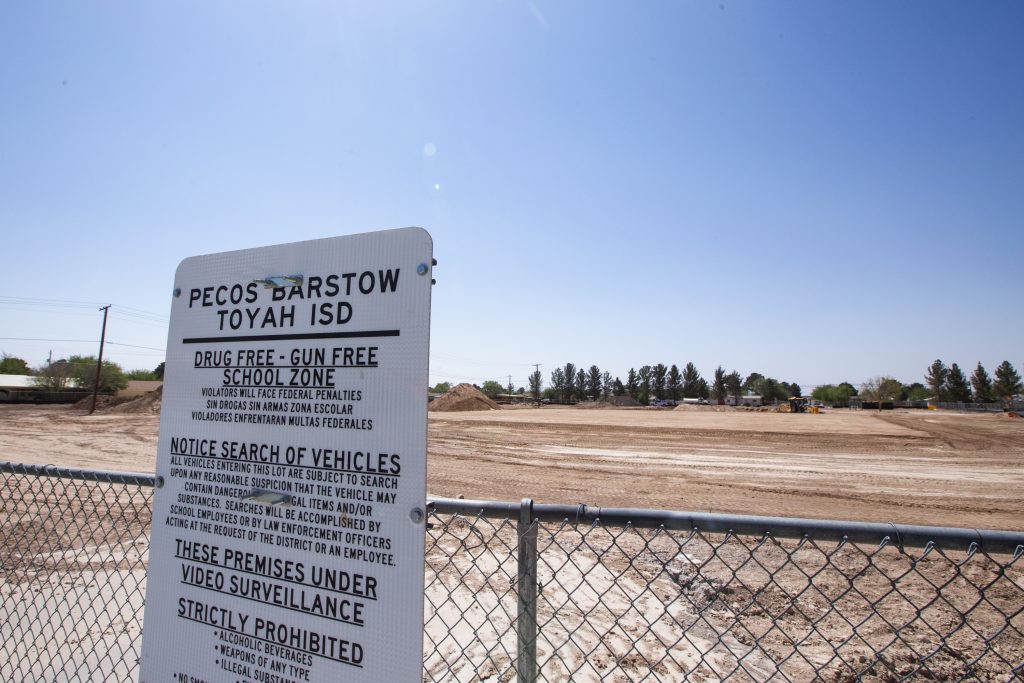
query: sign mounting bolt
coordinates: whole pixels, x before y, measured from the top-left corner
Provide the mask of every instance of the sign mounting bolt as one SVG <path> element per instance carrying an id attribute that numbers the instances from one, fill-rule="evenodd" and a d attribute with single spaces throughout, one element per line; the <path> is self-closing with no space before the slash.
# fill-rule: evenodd
<path id="1" fill-rule="evenodd" d="M 429 271 L 429 266 L 425 263 L 420 263 L 417 267 L 417 273 L 421 276 L 426 275 Z"/>
<path id="2" fill-rule="evenodd" d="M 156 488 L 162 488 L 165 484 L 165 480 L 163 476 L 159 475 L 158 475 L 155 480 L 155 484 Z"/>
<path id="3" fill-rule="evenodd" d="M 418 524 L 422 522 L 424 518 L 424 511 L 420 508 L 416 507 L 411 510 L 409 516 L 413 523 Z"/>
<path id="4" fill-rule="evenodd" d="M 173 296 L 176 298 L 180 297 L 181 293 L 181 289 L 179 288 L 174 288 L 173 292 Z"/>

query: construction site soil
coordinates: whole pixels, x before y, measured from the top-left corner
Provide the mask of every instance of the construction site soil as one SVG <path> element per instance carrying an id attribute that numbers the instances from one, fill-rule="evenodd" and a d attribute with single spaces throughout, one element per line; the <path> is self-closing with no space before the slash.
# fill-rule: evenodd
<path id="1" fill-rule="evenodd" d="M 474 386 L 467 383 L 462 383 L 452 388 L 437 399 L 430 402 L 427 409 L 432 412 L 458 412 L 496 410 L 500 408 L 498 404 Z"/>
<path id="2" fill-rule="evenodd" d="M 1018 530 L 1024 527 L 1024 421 L 1001 414 L 967 414 L 937 411 L 828 411 L 820 415 L 774 413 L 689 406 L 685 410 L 635 409 L 585 410 L 549 406 L 469 412 L 429 412 L 428 493 L 440 496 L 508 500 L 529 496 L 543 502 L 840 519 Z M 0 405 L 0 460 L 109 470 L 153 472 L 155 463 L 159 402 L 152 397 L 137 410 L 99 412 L 91 416 L 75 407 Z"/>

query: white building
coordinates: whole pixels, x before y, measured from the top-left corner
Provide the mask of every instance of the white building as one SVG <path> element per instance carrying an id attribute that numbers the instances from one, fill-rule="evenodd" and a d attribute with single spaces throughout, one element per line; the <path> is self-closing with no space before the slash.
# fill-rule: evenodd
<path id="1" fill-rule="evenodd" d="M 738 405 L 744 407 L 760 407 L 763 403 L 763 399 L 761 395 L 747 394 L 739 398 L 738 404 L 735 396 L 726 396 L 724 400 L 725 401 L 725 405 L 734 406 Z"/>

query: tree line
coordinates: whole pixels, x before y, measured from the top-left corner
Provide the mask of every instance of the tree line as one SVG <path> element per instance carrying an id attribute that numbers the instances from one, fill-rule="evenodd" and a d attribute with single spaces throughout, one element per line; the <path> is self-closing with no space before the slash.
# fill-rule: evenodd
<path id="1" fill-rule="evenodd" d="M 927 367 L 922 382 L 907 384 L 888 376 L 875 377 L 862 383 L 859 389 L 848 382 L 819 386 L 813 390 L 812 397 L 827 403 L 842 404 L 855 397 L 870 401 L 922 401 L 971 403 L 991 403 L 1010 400 L 1024 392 L 1021 376 L 1008 360 L 995 367 L 994 380 L 979 361 L 969 378 L 956 362 L 947 367 L 940 358 Z"/>
<path id="2" fill-rule="evenodd" d="M 781 381 L 756 372 L 750 373 L 745 379 L 736 371 L 726 372 L 722 365 L 716 368 L 711 382 L 703 378 L 693 362 L 688 362 L 681 371 L 676 363 L 669 366 L 661 363 L 629 369 L 625 382 L 594 364 L 587 368 L 568 363 L 551 371 L 547 387 L 540 371 L 536 370 L 527 377 L 528 393 L 536 399 L 546 398 L 563 402 L 607 399 L 613 396 L 629 396 L 644 405 L 653 399 L 677 401 L 686 398 L 723 400 L 728 396 L 740 396 L 748 392 L 760 395 L 767 401 L 784 400 L 791 396 L 801 396 L 801 389 L 798 384 Z"/>
<path id="3" fill-rule="evenodd" d="M 956 362 L 947 367 L 941 359 L 936 359 L 926 370 L 925 379 L 936 400 L 940 402 L 972 402 L 987 403 L 1008 400 L 1024 392 L 1021 376 L 1009 361 L 1004 361 L 994 369 L 994 381 L 989 375 L 982 363 L 978 362 L 969 379 Z"/>
<path id="4" fill-rule="evenodd" d="M 753 372 L 744 378 L 735 370 L 727 373 L 721 365 L 715 369 L 711 382 L 703 378 L 693 363 L 689 361 L 681 370 L 675 365 L 646 365 L 628 370 L 625 382 L 594 365 L 586 369 L 569 362 L 551 372 L 547 386 L 539 369 L 530 374 L 525 388 L 490 380 L 484 382 L 481 389 L 492 397 L 505 393 L 529 394 L 536 399 L 545 398 L 562 402 L 606 399 L 612 396 L 628 396 L 646 405 L 651 399 L 679 401 L 684 398 L 723 400 L 728 396 L 741 396 L 747 393 L 759 395 L 768 403 L 802 396 L 800 386 Z M 948 366 L 939 358 L 926 368 L 923 382 L 906 384 L 886 375 L 864 381 L 859 389 L 849 382 L 817 386 L 810 396 L 825 403 L 842 404 L 854 397 L 872 401 L 920 401 L 989 403 L 1010 400 L 1024 392 L 1021 375 L 1008 360 L 1001 361 L 991 377 L 980 361 L 969 377 L 956 362 Z M 97 357 L 74 355 L 34 369 L 22 358 L 2 352 L 0 356 L 0 374 L 32 375 L 35 386 L 46 391 L 61 391 L 71 388 L 93 390 Z M 140 369 L 125 371 L 116 363 L 104 360 L 100 378 L 100 392 L 112 393 L 126 387 L 129 380 L 163 380 L 164 362 L 152 370 Z M 442 382 L 431 389 L 441 394 L 451 388 L 451 383 Z"/>
<path id="5" fill-rule="evenodd" d="M 493 398 L 501 394 L 528 394 L 534 398 L 563 402 L 607 399 L 613 396 L 629 396 L 645 405 L 652 399 L 677 401 L 686 398 L 701 398 L 720 401 L 729 396 L 739 397 L 749 393 L 761 396 L 766 404 L 802 396 L 801 386 L 753 372 L 744 377 L 735 370 L 728 372 L 721 366 L 716 367 L 710 382 L 704 378 L 691 361 L 680 370 L 677 365 L 647 365 L 629 370 L 625 382 L 592 364 L 588 369 L 569 362 L 551 372 L 546 383 L 539 369 L 529 375 L 525 387 L 506 386 L 494 380 L 485 381 L 480 389 Z M 925 382 L 903 383 L 889 376 L 869 378 L 858 387 L 848 381 L 818 386 L 811 393 L 812 398 L 830 404 L 844 404 L 854 397 L 869 401 L 993 402 L 1007 400 L 1024 392 L 1020 375 L 1008 361 L 1004 361 L 995 369 L 993 380 L 980 361 L 969 378 L 955 362 L 948 367 L 938 359 L 926 369 Z M 440 394 L 451 388 L 451 383 L 443 382 L 430 389 Z"/>
<path id="6" fill-rule="evenodd" d="M 3 352 L 0 356 L 0 374 L 30 375 L 33 386 L 43 391 L 60 392 L 71 389 L 92 391 L 96 381 L 97 356 L 73 355 L 32 369 L 24 359 Z M 99 381 L 99 393 L 113 393 L 128 386 L 129 380 L 162 380 L 165 363 L 161 362 L 154 370 L 139 369 L 126 371 L 118 364 L 108 360 L 103 360 Z"/>

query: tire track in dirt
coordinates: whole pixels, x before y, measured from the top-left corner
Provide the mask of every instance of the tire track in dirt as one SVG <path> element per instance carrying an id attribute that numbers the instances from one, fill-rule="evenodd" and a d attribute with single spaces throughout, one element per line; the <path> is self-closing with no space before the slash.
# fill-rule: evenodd
<path id="1" fill-rule="evenodd" d="M 900 414 L 880 414 L 879 419 L 894 425 L 902 426 L 925 432 L 932 438 L 942 442 L 952 449 L 965 454 L 973 452 L 984 453 L 1020 453 L 1024 443 L 1024 426 L 1018 427 L 1019 434 L 1013 434 L 1010 419 L 999 413 L 978 415 L 937 413 L 929 411 L 935 417 Z M 1011 428 L 1007 434 L 1007 426 Z"/>
<path id="2" fill-rule="evenodd" d="M 1024 506 L 1019 492 L 1024 484 L 1024 426 L 999 416 L 896 412 L 877 416 L 849 413 L 815 416 L 757 417 L 755 423 L 740 413 L 720 412 L 691 421 L 688 415 L 671 416 L 640 410 L 612 416 L 570 409 L 476 413 L 471 420 L 452 413 L 429 420 L 428 490 L 431 494 L 509 500 L 530 496 L 541 502 L 637 507 L 1013 529 L 1020 529 Z M 86 415 L 65 407 L 0 406 L 0 460 L 126 471 L 153 472 L 159 417 L 150 415 Z"/>
<path id="3" fill-rule="evenodd" d="M 995 439 L 967 430 L 952 441 L 947 433 L 913 418 L 891 422 L 860 414 L 861 433 L 809 432 L 803 423 L 801 433 L 729 429 L 730 413 L 722 414 L 720 430 L 644 424 L 640 413 L 637 425 L 580 424 L 576 415 L 534 423 L 491 413 L 468 420 L 449 417 L 430 422 L 430 486 L 432 494 L 513 500 L 529 495 L 540 501 L 627 507 L 660 507 L 742 513 L 979 527 L 1018 528 L 1022 506 L 1011 482 L 1024 480 L 1010 459 L 978 456 L 977 443 L 991 446 Z M 1019 458 L 1024 450 L 1010 434 L 998 440 Z"/>

